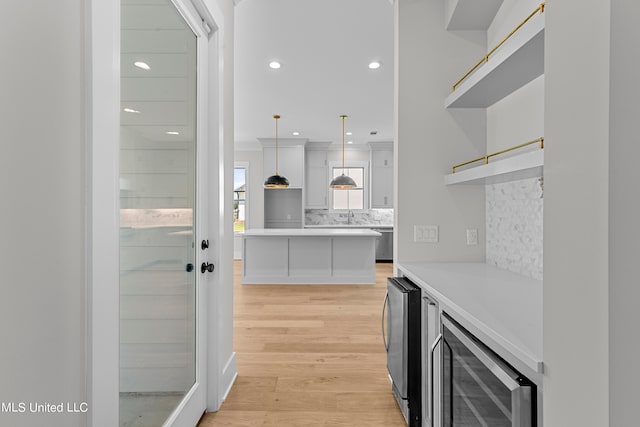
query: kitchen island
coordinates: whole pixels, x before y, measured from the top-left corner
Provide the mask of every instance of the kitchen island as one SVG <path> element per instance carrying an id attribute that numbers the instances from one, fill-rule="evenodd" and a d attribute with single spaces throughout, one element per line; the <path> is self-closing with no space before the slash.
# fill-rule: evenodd
<path id="1" fill-rule="evenodd" d="M 243 240 L 242 284 L 375 284 L 375 245 L 380 233 L 369 229 L 319 229 L 251 229 L 244 232 Z"/>

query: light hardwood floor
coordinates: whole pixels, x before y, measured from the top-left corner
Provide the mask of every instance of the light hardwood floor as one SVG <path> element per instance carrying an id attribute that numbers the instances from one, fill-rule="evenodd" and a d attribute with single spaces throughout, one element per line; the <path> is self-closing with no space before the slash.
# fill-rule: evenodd
<path id="1" fill-rule="evenodd" d="M 238 377 L 228 397 L 218 412 L 206 414 L 200 422 L 199 427 L 224 426 L 302 426 L 306 427 L 327 426 L 339 426 L 402 427 L 406 425 L 392 394 L 386 368 L 386 357 L 381 337 L 381 310 L 386 289 L 386 278 L 392 275 L 392 264 L 376 264 L 376 285 L 240 285 L 240 262 L 235 260 L 234 345 L 237 356 Z"/>

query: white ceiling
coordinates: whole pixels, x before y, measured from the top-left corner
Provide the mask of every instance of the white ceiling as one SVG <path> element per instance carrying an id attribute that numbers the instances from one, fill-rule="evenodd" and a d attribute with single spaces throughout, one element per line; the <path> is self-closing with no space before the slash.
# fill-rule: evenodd
<path id="1" fill-rule="evenodd" d="M 347 138 L 355 144 L 363 144 L 372 141 L 393 141 L 393 7 L 388 0 L 243 0 L 236 5 L 235 16 L 235 138 L 237 146 L 256 143 L 257 138 L 273 138 L 275 133 L 274 114 L 281 114 L 279 125 L 279 138 L 305 138 L 311 141 L 329 141 L 340 144 L 342 139 L 340 115 L 347 114 L 346 129 L 354 134 Z M 382 67 L 376 70 L 368 69 L 368 63 L 374 60 L 381 61 Z M 278 71 L 267 67 L 272 59 L 281 62 L 282 66 Z M 292 136 L 292 131 L 300 131 L 299 137 Z M 376 136 L 370 135 L 370 131 L 378 131 Z"/>

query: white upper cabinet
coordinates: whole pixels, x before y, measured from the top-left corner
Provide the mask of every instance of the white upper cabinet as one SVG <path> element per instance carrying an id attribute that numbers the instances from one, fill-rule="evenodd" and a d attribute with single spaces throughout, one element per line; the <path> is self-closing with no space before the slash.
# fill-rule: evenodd
<path id="1" fill-rule="evenodd" d="M 304 183 L 304 146 L 300 143 L 284 140 L 280 140 L 278 146 L 278 171 L 279 175 L 286 177 L 289 181 L 291 188 L 302 188 Z M 265 180 L 276 172 L 276 155 L 275 140 L 267 139 L 259 139 L 263 146 L 263 179 Z"/>
<path id="2" fill-rule="evenodd" d="M 393 162 L 394 153 L 393 152 L 393 144 L 390 142 L 382 143 L 369 143 L 371 150 L 371 182 L 371 208 L 393 208 L 393 179 L 394 175 Z"/>
<path id="3" fill-rule="evenodd" d="M 305 172 L 306 176 L 305 187 L 305 207 L 311 209 L 328 209 L 329 189 L 330 178 L 327 155 L 327 148 L 328 144 L 313 142 L 314 148 L 310 148 L 307 144 L 306 153 L 306 159 Z"/>

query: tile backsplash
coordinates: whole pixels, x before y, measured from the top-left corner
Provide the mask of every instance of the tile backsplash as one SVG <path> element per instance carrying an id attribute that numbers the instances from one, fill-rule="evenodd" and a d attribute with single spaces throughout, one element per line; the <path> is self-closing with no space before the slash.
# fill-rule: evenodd
<path id="1" fill-rule="evenodd" d="M 533 178 L 503 183 L 486 185 L 486 263 L 491 265 L 537 279 L 542 280 L 543 270 L 543 178 Z"/>
<path id="2" fill-rule="evenodd" d="M 353 211 L 351 215 L 347 212 L 333 212 L 326 209 L 305 209 L 305 225 L 345 225 L 349 224 L 354 225 L 378 225 L 393 226 L 394 209 L 372 209 L 365 211 Z"/>

